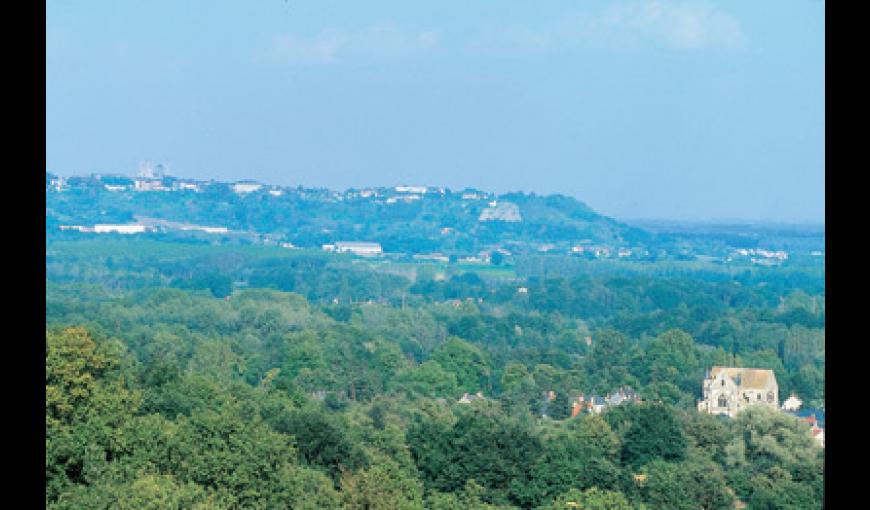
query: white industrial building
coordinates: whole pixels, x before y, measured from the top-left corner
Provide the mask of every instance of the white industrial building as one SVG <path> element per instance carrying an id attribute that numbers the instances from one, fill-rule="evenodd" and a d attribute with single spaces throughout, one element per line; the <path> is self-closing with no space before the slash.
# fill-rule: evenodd
<path id="1" fill-rule="evenodd" d="M 379 243 L 371 242 L 336 242 L 334 246 L 334 250 L 339 253 L 352 253 L 356 255 L 369 256 L 379 255 L 383 253 L 382 247 Z"/>
<path id="2" fill-rule="evenodd" d="M 144 233 L 147 229 L 145 225 L 133 224 L 96 224 L 93 231 L 96 233 L 116 233 L 127 234 Z"/>
<path id="3" fill-rule="evenodd" d="M 244 194 L 259 191 L 262 187 L 262 185 L 258 183 L 246 182 L 241 182 L 233 184 L 232 188 L 234 192 L 240 194 Z"/>

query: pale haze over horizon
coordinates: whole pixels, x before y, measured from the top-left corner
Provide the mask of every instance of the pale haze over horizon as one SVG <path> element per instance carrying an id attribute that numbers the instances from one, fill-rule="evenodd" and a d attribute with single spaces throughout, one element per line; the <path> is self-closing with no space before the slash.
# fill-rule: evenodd
<path id="1" fill-rule="evenodd" d="M 139 160 L 169 163 L 175 176 L 228 181 L 251 179 L 276 185 L 339 188 L 412 184 L 570 195 L 611 217 L 710 221 L 715 219 L 823 223 L 825 203 L 824 2 L 816 0 L 706 2 L 702 1 L 539 1 L 339 2 L 324 0 L 64 2 L 48 0 L 46 22 L 46 170 L 63 175 L 98 173 L 135 174 Z"/>

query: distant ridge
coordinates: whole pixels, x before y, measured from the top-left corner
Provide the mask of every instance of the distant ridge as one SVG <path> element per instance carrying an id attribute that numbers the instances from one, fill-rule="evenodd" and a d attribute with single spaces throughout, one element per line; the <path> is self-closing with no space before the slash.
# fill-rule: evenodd
<path id="1" fill-rule="evenodd" d="M 401 184 L 390 187 L 351 188 L 342 192 L 323 188 L 283 187 L 247 180 L 231 182 L 205 181 L 169 176 L 146 178 L 96 174 L 62 178 L 46 172 L 46 215 L 48 224 L 131 223 L 137 215 L 178 223 L 221 226 L 229 230 L 267 235 L 303 247 L 315 247 L 335 241 L 364 240 L 380 242 L 388 252 L 425 253 L 472 253 L 497 247 L 519 252 L 569 251 L 575 245 L 619 247 L 641 246 L 651 239 L 649 232 L 601 215 L 579 200 L 563 195 L 541 195 L 519 192 L 498 194 L 470 188 L 456 191 L 444 187 Z"/>

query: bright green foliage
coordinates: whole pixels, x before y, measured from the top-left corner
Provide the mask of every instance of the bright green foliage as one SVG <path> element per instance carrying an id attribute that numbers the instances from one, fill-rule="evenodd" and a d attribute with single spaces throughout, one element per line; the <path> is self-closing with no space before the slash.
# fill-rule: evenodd
<path id="1" fill-rule="evenodd" d="M 686 456 L 687 442 L 679 422 L 672 409 L 660 404 L 635 405 L 631 423 L 622 441 L 621 455 L 624 462 L 629 466 L 637 468 L 654 459 L 661 459 L 669 461 L 680 461 Z"/>
<path id="2" fill-rule="evenodd" d="M 214 501 L 208 501 L 205 490 L 201 487 L 192 483 L 182 484 L 177 483 L 171 476 L 147 474 L 136 479 L 132 483 L 118 491 L 117 507 L 121 510 L 179 510 L 189 508 L 194 508 L 198 509 L 215 508 Z"/>
<path id="3" fill-rule="evenodd" d="M 636 507 L 632 506 L 626 497 L 621 493 L 617 491 L 612 491 L 602 490 L 596 487 L 592 487 L 583 491 L 576 489 L 571 489 L 557 497 L 553 502 L 547 505 L 539 507 L 539 510 L 569 510 L 573 509 L 580 510 L 635 510 Z"/>
<path id="4" fill-rule="evenodd" d="M 692 394 L 681 390 L 678 386 L 669 382 L 652 382 L 645 386 L 641 392 L 642 398 L 646 401 L 666 404 L 675 407 L 685 409 L 690 409 L 694 407 L 695 401 Z"/>
<path id="5" fill-rule="evenodd" d="M 117 371 L 120 364 L 120 352 L 113 344 L 96 342 L 84 328 L 71 328 L 60 331 L 46 332 L 46 495 L 49 502 L 74 489 L 75 484 L 96 484 L 109 467 L 108 459 L 118 453 L 113 437 L 116 429 L 124 425 L 138 408 L 140 399 L 139 393 L 128 389 Z"/>
<path id="6" fill-rule="evenodd" d="M 825 396 L 824 373 L 814 366 L 807 365 L 801 367 L 792 379 L 792 387 L 797 394 L 808 401 L 808 403 L 815 402 L 824 401 Z"/>
<path id="7" fill-rule="evenodd" d="M 501 400 L 507 411 L 513 413 L 528 413 L 531 403 L 533 408 L 537 409 L 543 397 L 536 387 L 535 382 L 525 365 L 518 363 L 510 363 L 505 366 L 500 383 L 502 390 L 502 395 Z"/>
<path id="8" fill-rule="evenodd" d="M 272 427 L 278 431 L 295 437 L 300 462 L 322 469 L 337 482 L 344 470 L 354 470 L 368 463 L 363 453 L 347 436 L 348 424 L 339 416 L 334 416 L 315 408 L 287 410 L 270 420 Z"/>
<path id="9" fill-rule="evenodd" d="M 541 392 L 553 390 L 562 386 L 562 375 L 560 371 L 550 364 L 536 364 L 532 372 L 533 378 L 538 389 Z"/>
<path id="10" fill-rule="evenodd" d="M 772 479 L 766 476 L 756 478 L 752 484 L 753 486 L 752 494 L 747 501 L 752 509 L 771 510 L 808 510 L 822 508 L 823 501 L 812 485 L 796 482 L 787 477 Z"/>
<path id="11" fill-rule="evenodd" d="M 811 436 L 809 425 L 792 416 L 760 406 L 747 409 L 739 414 L 734 422 L 735 438 L 725 447 L 725 461 L 729 471 L 729 480 L 739 496 L 759 508 L 817 508 L 823 500 L 824 490 L 824 462 L 823 451 Z"/>
<path id="12" fill-rule="evenodd" d="M 689 444 L 696 452 L 702 453 L 718 462 L 723 462 L 726 447 L 731 437 L 728 424 L 720 417 L 704 413 L 688 412 L 681 415 L 682 426 Z"/>
<path id="13" fill-rule="evenodd" d="M 282 471 L 280 476 L 281 500 L 287 502 L 288 507 L 297 510 L 337 510 L 342 508 L 341 499 L 341 494 L 334 488 L 333 483 L 328 477 L 319 471 L 299 466 L 289 466 Z"/>
<path id="14" fill-rule="evenodd" d="M 396 390 L 404 391 L 414 396 L 455 398 L 459 392 L 459 388 L 455 374 L 447 371 L 437 361 L 429 360 L 415 367 L 399 373 L 390 386 Z"/>
<path id="15" fill-rule="evenodd" d="M 533 466 L 522 494 L 525 499 L 518 500 L 526 507 L 538 506 L 571 488 L 587 489 L 595 487 L 618 490 L 630 483 L 625 472 L 619 466 L 617 453 L 618 445 L 617 438 L 605 421 L 600 416 L 586 416 L 564 431 L 559 432 L 544 443 L 544 451 Z"/>
<path id="16" fill-rule="evenodd" d="M 126 389 L 123 382 L 117 375 L 120 362 L 120 349 L 117 345 L 104 342 L 98 345 L 84 328 L 69 328 L 65 330 L 46 332 L 46 427 L 65 429 L 71 424 L 91 418 L 98 414 L 109 425 L 124 421 L 138 405 L 139 395 Z"/>
<path id="17" fill-rule="evenodd" d="M 500 504 L 525 499 L 523 485 L 518 483 L 529 470 L 541 452 L 541 442 L 528 427 L 512 418 L 489 414 L 481 410 L 471 409 L 461 415 L 454 425 L 432 420 L 424 420 L 412 426 L 408 434 L 409 445 L 418 467 L 428 487 L 440 491 L 452 492 L 461 489 L 469 479 L 473 479 L 486 489 L 486 501 Z"/>
<path id="18" fill-rule="evenodd" d="M 817 462 L 821 459 L 823 452 L 809 434 L 809 425 L 790 415 L 762 406 L 748 408 L 737 416 L 734 425 L 739 434 L 732 445 L 742 444 L 742 454 L 732 462 L 750 464 L 761 469 L 778 465 L 792 466 Z"/>
<path id="19" fill-rule="evenodd" d="M 233 506 L 241 508 L 259 508 L 274 507 L 287 498 L 282 493 L 281 475 L 295 460 L 295 452 L 289 438 L 270 429 L 263 423 L 257 420 L 248 421 L 244 418 L 239 408 L 227 402 L 222 412 L 202 411 L 178 419 L 178 428 L 171 445 L 170 454 L 177 479 L 185 482 L 190 481 L 206 487 L 223 489 L 231 495 Z"/>
<path id="20" fill-rule="evenodd" d="M 453 337 L 448 339 L 445 343 L 433 352 L 431 359 L 438 363 L 447 371 L 455 375 L 461 391 L 473 393 L 484 389 L 487 385 L 490 369 L 482 352 L 476 347 L 458 338 Z"/>
<path id="21" fill-rule="evenodd" d="M 492 505 L 483 501 L 484 489 L 472 479 L 467 482 L 463 490 L 459 492 L 449 493 L 442 493 L 432 490 L 426 499 L 426 505 L 429 510 L 493 510 L 515 508 L 515 507 Z"/>
<path id="22" fill-rule="evenodd" d="M 345 503 L 345 508 L 349 510 L 420 510 L 424 509 L 423 500 L 423 487 L 413 474 L 405 472 L 394 462 L 388 459 L 380 459 L 370 467 L 354 473 L 345 474 L 341 480 L 341 485 Z"/>
<path id="23" fill-rule="evenodd" d="M 722 470 L 716 464 L 709 461 L 692 459 L 677 463 L 672 463 L 657 459 L 644 466 L 643 473 L 646 477 L 642 484 L 642 496 L 651 508 L 666 510 L 727 510 L 733 508 L 734 498 L 727 488 Z"/>
<path id="24" fill-rule="evenodd" d="M 632 345 L 628 337 L 623 334 L 613 330 L 602 330 L 593 335 L 593 343 L 591 352 L 584 364 L 591 380 L 595 382 L 592 389 L 600 393 L 605 393 L 624 385 L 632 385 L 637 386 L 637 379 L 629 373 L 628 368 L 632 353 Z"/>
<path id="25" fill-rule="evenodd" d="M 699 378 L 703 375 L 699 370 L 699 366 L 695 351 L 694 339 L 686 333 L 677 329 L 673 329 L 659 335 L 652 343 L 644 354 L 646 363 L 647 381 L 657 383 L 669 383 L 675 385 L 683 391 L 691 392 L 697 387 Z"/>
<path id="26" fill-rule="evenodd" d="M 704 370 L 713 365 L 747 364 L 774 368 L 782 391 L 796 390 L 807 406 L 824 407 L 824 285 L 818 277 L 790 267 L 735 272 L 732 267 L 709 273 L 650 264 L 539 257 L 541 278 L 525 277 L 537 262 L 513 255 L 496 271 L 453 264 L 380 263 L 258 247 L 99 240 L 47 246 L 46 347 L 46 507 L 67 509 L 162 508 L 533 508 L 572 502 L 590 508 L 680 508 L 691 502 L 703 508 L 725 508 L 735 496 L 753 508 L 822 508 L 824 489 L 823 451 L 810 436 L 809 426 L 779 412 L 749 409 L 735 419 L 714 418 L 694 410 Z M 622 385 L 632 385 L 649 404 L 609 407 L 603 415 L 566 418 L 569 395 L 612 392 Z M 166 288 L 189 277 L 217 272 L 232 281 L 299 292 L 251 288 L 218 300 L 208 292 Z M 462 393 L 481 391 L 486 398 L 467 405 L 455 402 Z M 413 274 L 416 283 L 382 271 Z"/>
<path id="27" fill-rule="evenodd" d="M 525 365 L 518 363 L 508 363 L 505 368 L 501 380 L 501 387 L 503 392 L 508 393 L 517 393 L 526 392 L 534 390 L 534 380 Z"/>

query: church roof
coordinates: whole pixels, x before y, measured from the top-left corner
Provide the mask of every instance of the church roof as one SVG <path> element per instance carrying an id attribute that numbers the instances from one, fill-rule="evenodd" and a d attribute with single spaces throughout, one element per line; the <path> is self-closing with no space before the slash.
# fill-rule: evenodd
<path id="1" fill-rule="evenodd" d="M 715 378 L 722 372 L 737 383 L 741 388 L 752 389 L 762 389 L 767 387 L 770 382 L 775 383 L 775 376 L 773 371 L 769 369 L 758 369 L 714 366 L 711 371 L 710 378 Z"/>

